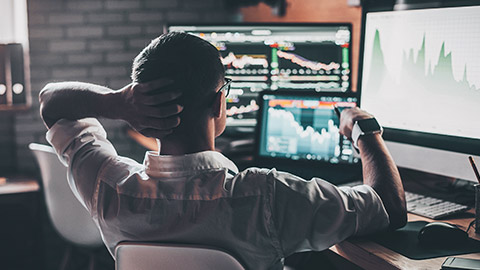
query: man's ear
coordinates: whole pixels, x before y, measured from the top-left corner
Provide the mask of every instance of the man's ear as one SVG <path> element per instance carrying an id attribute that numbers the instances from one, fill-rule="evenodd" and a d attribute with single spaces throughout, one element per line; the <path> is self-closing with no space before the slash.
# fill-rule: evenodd
<path id="1" fill-rule="evenodd" d="M 222 111 L 224 105 L 223 98 L 224 96 L 222 91 L 220 91 L 216 93 L 216 94 L 214 103 L 212 107 L 212 112 L 215 118 L 220 118 L 222 115 L 223 109 Z"/>

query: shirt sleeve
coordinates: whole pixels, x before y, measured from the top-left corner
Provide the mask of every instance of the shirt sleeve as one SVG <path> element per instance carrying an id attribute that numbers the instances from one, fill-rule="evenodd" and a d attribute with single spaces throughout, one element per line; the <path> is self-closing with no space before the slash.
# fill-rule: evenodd
<path id="1" fill-rule="evenodd" d="M 273 206 L 275 227 L 285 256 L 298 252 L 312 250 L 320 251 L 342 241 L 350 236 L 366 234 L 387 228 L 389 224 L 389 218 L 381 199 L 371 186 L 363 185 L 352 187 L 337 187 L 330 183 L 318 178 L 306 180 L 288 173 L 273 171 L 269 173 L 275 183 L 275 197 Z"/>
<path id="2" fill-rule="evenodd" d="M 70 187 L 77 198 L 91 213 L 93 204 L 96 199 L 97 176 L 103 165 L 109 159 L 117 157 L 117 153 L 113 146 L 107 139 L 107 135 L 104 129 L 96 119 L 92 118 L 87 118 L 81 120 L 73 121 L 62 119 L 56 122 L 54 126 L 46 133 L 47 140 L 54 148 L 61 162 L 65 165 L 69 167 L 68 174 L 68 179 Z"/>

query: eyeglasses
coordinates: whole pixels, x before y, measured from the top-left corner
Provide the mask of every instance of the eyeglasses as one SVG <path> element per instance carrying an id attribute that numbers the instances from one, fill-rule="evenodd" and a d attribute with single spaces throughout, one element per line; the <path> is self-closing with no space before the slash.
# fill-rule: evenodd
<path id="1" fill-rule="evenodd" d="M 229 78 L 225 78 L 225 84 L 220 88 L 218 92 L 223 91 L 224 91 L 225 95 L 226 98 L 229 95 L 230 89 L 231 84 L 233 80 Z"/>

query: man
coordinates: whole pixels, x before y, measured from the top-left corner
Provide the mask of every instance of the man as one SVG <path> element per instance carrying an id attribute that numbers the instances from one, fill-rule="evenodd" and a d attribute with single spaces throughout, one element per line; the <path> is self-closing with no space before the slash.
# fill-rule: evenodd
<path id="1" fill-rule="evenodd" d="M 139 241 L 199 244 L 221 248 L 230 252 L 249 269 L 281 269 L 285 257 L 296 252 L 311 250 L 323 250 L 354 234 L 364 234 L 388 228 L 394 229 L 405 225 L 406 215 L 403 189 L 397 169 L 379 134 L 361 136 L 357 142 L 362 157 L 365 185 L 349 188 L 339 188 L 320 179 L 305 180 L 293 175 L 275 170 L 252 168 L 239 172 L 234 163 L 215 150 L 214 139 L 224 131 L 226 119 L 226 107 L 225 94 L 228 94 L 230 81 L 224 78 L 224 72 L 217 49 L 203 39 L 184 33 L 169 33 L 154 40 L 134 59 L 132 75 L 133 83 L 118 91 L 94 85 L 74 82 L 48 84 L 40 93 L 41 113 L 48 128 L 47 138 L 63 161 L 69 165 L 74 193 L 90 212 L 101 232 L 106 245 L 112 253 L 116 245 L 122 241 Z M 106 138 L 106 133 L 96 120 L 86 117 L 102 117 L 125 120 L 143 134 L 163 139 L 159 152 L 147 152 L 143 165 L 118 155 Z M 340 127 L 341 132 L 350 138 L 355 121 L 373 117 L 360 109 L 349 109 L 342 112 Z"/>

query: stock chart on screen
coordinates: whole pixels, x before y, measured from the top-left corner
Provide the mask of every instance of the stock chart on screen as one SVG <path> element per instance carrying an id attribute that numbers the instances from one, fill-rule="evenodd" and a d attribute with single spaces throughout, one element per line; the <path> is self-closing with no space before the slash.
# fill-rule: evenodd
<path id="1" fill-rule="evenodd" d="M 384 126 L 397 129 L 409 130 L 453 136 L 473 138 L 480 138 L 480 125 L 474 124 L 480 114 L 480 51 L 477 46 L 480 42 L 480 6 L 386 12 L 377 12 L 367 14 L 362 82 L 362 107 L 375 115 Z"/>
<path id="2" fill-rule="evenodd" d="M 313 24 L 309 25 L 256 25 L 176 26 L 169 26 L 168 31 L 184 31 L 201 37 L 209 41 L 220 51 L 221 59 L 226 71 L 226 76 L 233 79 L 232 87 L 228 101 L 227 115 L 232 119 L 255 119 L 259 107 L 256 100 L 260 91 L 267 90 L 281 90 L 285 89 L 302 91 L 333 92 L 346 92 L 351 90 L 350 65 L 350 48 L 351 28 L 350 24 Z"/>
<path id="3" fill-rule="evenodd" d="M 263 105 L 261 113 L 259 155 L 261 156 L 299 160 L 318 160 L 333 163 L 357 163 L 358 159 L 355 155 L 350 141 L 339 133 L 339 121 L 333 109 L 334 104 L 340 107 L 355 107 L 357 99 L 353 97 L 325 96 L 306 96 L 265 94 L 262 98 Z"/>

